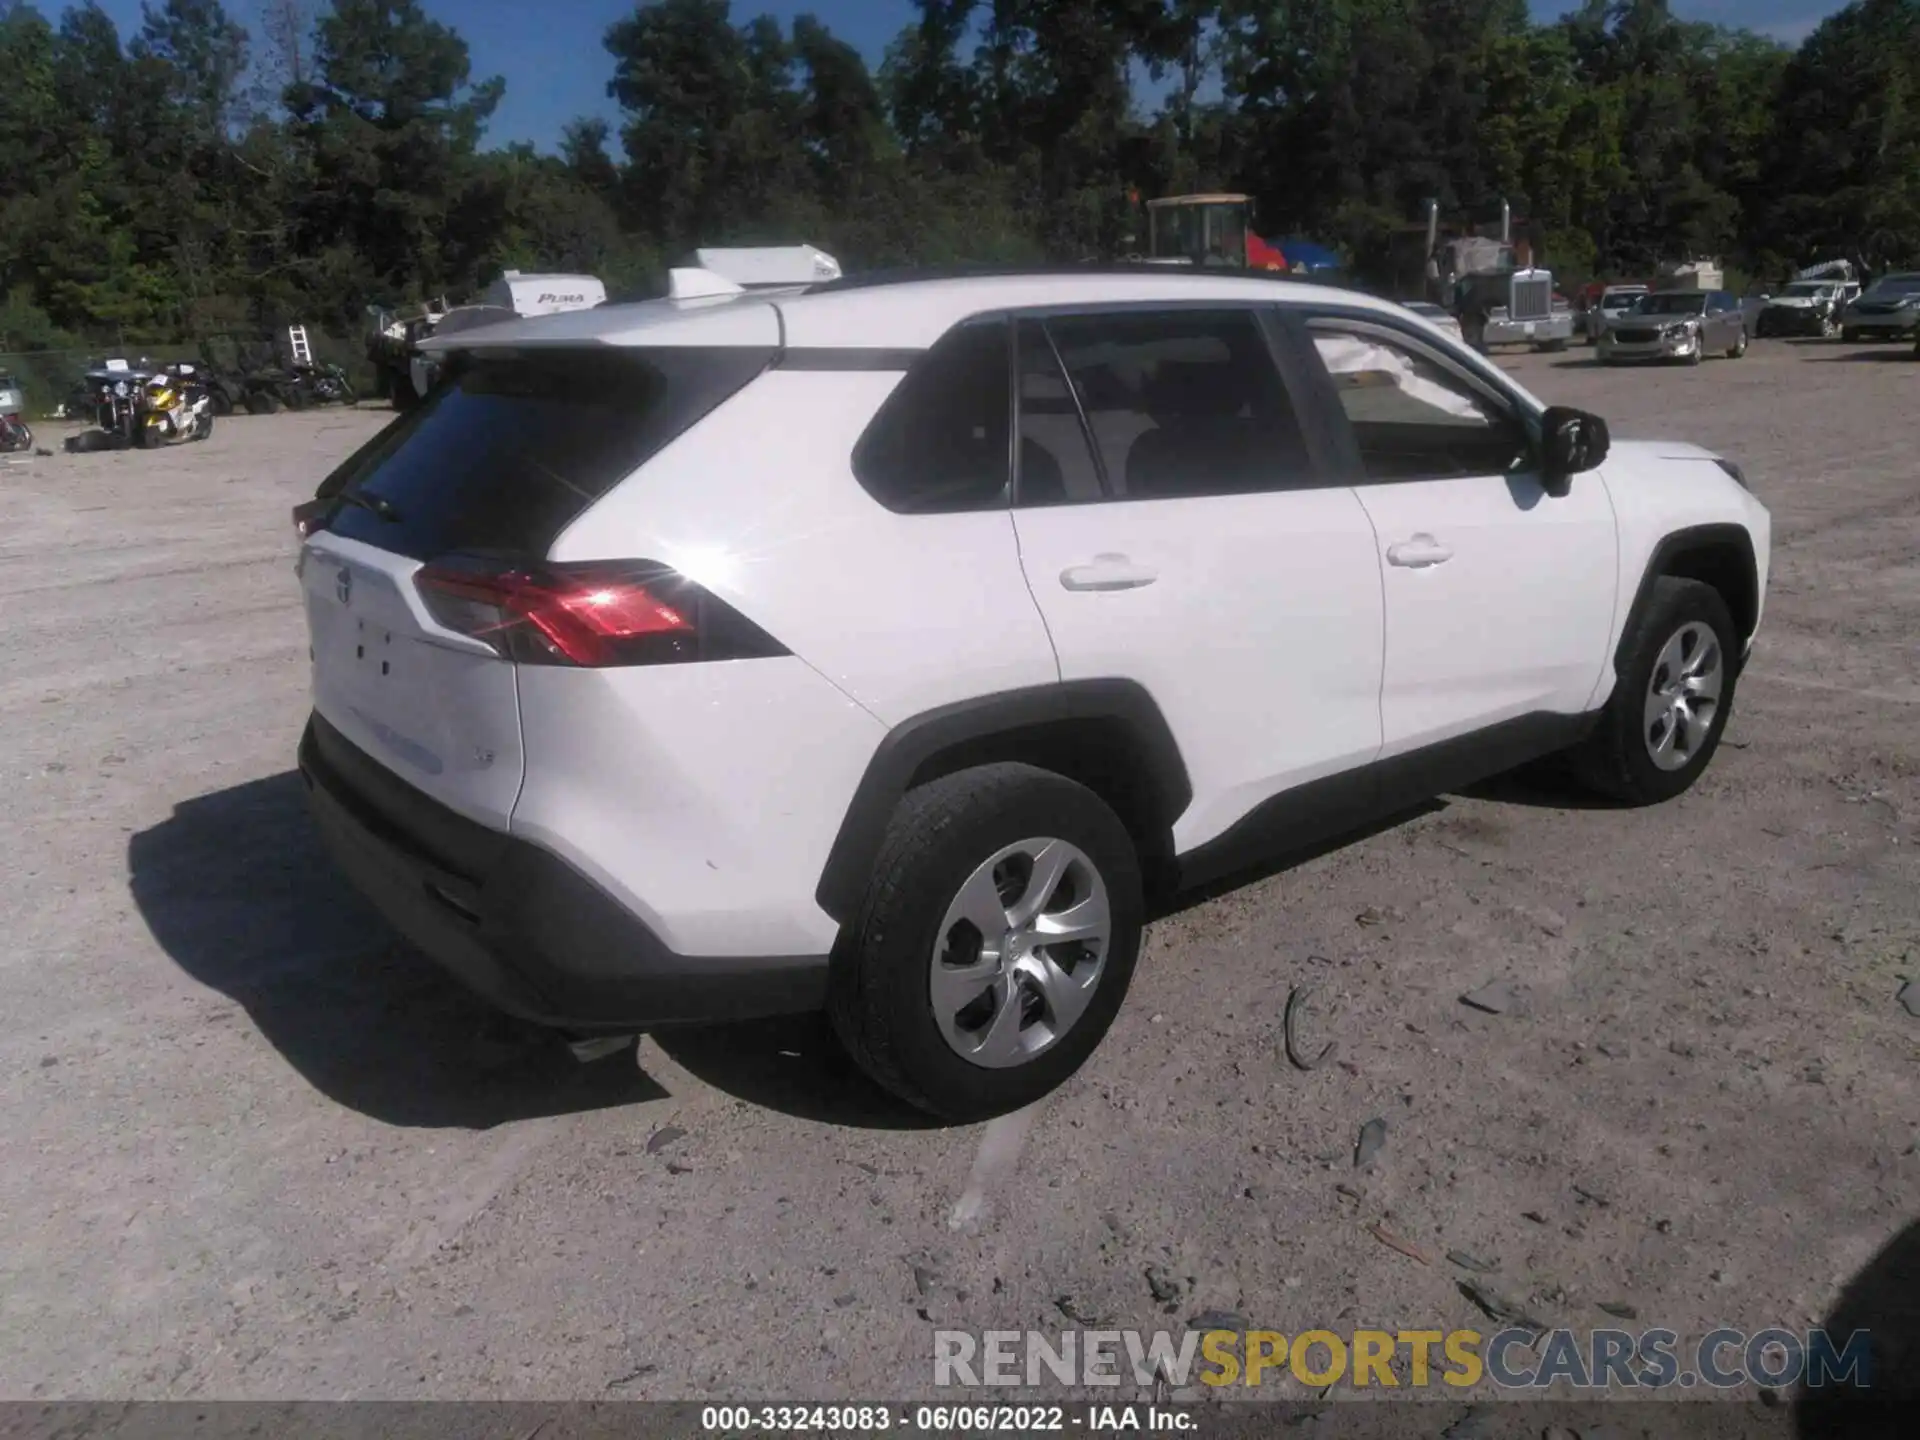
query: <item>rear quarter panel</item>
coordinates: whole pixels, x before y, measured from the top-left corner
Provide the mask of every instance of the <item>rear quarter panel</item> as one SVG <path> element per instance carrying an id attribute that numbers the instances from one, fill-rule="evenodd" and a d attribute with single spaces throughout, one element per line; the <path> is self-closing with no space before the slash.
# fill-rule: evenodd
<path id="1" fill-rule="evenodd" d="M 749 617 L 889 726 L 945 703 L 1059 680 L 1054 650 L 1024 577 L 1010 511 L 899 516 L 872 500 L 851 473 L 851 451 L 871 417 L 901 378 L 898 372 L 772 370 L 702 421 L 573 523 L 552 548 L 554 560 L 641 558 L 671 564 Z"/>

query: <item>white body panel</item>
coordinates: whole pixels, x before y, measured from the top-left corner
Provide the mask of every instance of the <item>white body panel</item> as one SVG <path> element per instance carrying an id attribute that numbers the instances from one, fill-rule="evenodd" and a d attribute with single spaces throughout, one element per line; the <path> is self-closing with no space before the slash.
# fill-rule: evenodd
<path id="1" fill-rule="evenodd" d="M 1014 516 L 1027 578 L 1058 650 L 1062 679 L 1124 677 L 1139 681 L 1161 709 L 1186 760 L 1195 800 L 1174 828 L 1177 853 L 1206 842 L 1280 790 L 1372 761 L 1380 745 L 1381 590 L 1373 558 L 1373 530 L 1351 488 L 1332 487 L 1278 493 L 1021 509 Z M 1133 589 L 1069 590 L 1065 573 L 1095 564 L 1100 556 L 1154 577 Z"/>
<path id="2" fill-rule="evenodd" d="M 1643 575 L 1663 539 L 1672 533 L 1701 526 L 1735 524 L 1746 529 L 1752 542 L 1757 568 L 1759 606 L 1754 628 L 1762 621 L 1770 564 L 1771 521 L 1768 509 L 1720 468 L 1711 452 L 1687 442 L 1621 441 L 1614 444 L 1605 469 L 1618 528 L 1619 579 L 1607 653 L 1609 658 L 1624 631 Z M 1612 690 L 1612 666 L 1606 666 L 1589 700 L 1589 709 L 1603 704 Z"/>
<path id="3" fill-rule="evenodd" d="M 505 830 L 521 785 L 523 763 L 515 669 L 481 643 L 438 626 L 427 612 L 412 582 L 420 562 L 321 530 L 304 543 L 301 567 L 312 652 L 312 688 L 315 709 L 355 744 L 429 796 L 470 819 Z"/>
<path id="4" fill-rule="evenodd" d="M 562 856 L 628 907 L 673 951 L 687 956 L 821 955 L 831 948 L 837 926 L 813 900 L 822 865 L 855 788 L 886 728 L 799 659 L 782 659 L 589 671 L 523 666 L 520 697 L 529 764 L 511 831 Z"/>
<path id="5" fill-rule="evenodd" d="M 574 523 L 553 546 L 556 560 L 640 557 L 673 565 L 764 627 L 875 715 L 891 724 L 954 701 L 1058 680 L 1054 652 L 1023 577 L 1010 513 L 899 515 L 882 508 L 858 485 L 849 468 L 853 445 L 900 375 L 775 370 L 764 375 Z"/>
<path id="6" fill-rule="evenodd" d="M 1369 485 L 1358 492 L 1377 533 L 1386 611 L 1385 675 L 1381 696 L 1384 755 L 1396 755 L 1532 712 L 1581 713 L 1606 657 L 1617 583 L 1613 511 L 1600 474 L 1575 476 L 1567 496 L 1548 497 L 1533 476 L 1491 476 Z M 1430 562 L 1403 549 L 1430 540 Z"/>

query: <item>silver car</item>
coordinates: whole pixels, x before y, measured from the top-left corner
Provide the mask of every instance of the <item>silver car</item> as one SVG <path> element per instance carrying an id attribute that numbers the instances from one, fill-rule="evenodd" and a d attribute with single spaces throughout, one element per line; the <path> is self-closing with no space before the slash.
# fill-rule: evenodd
<path id="1" fill-rule="evenodd" d="M 1646 285 L 1631 284 L 1607 286 L 1587 316 L 1588 335 L 1597 343 L 1600 337 L 1630 313 L 1633 309 L 1650 291 Z"/>
<path id="2" fill-rule="evenodd" d="M 1920 333 L 1920 272 L 1897 272 L 1881 277 L 1846 308 L 1842 318 L 1842 338 L 1848 342 L 1866 339 L 1898 339 Z"/>
<path id="3" fill-rule="evenodd" d="M 1724 290 L 1653 291 L 1601 333 L 1597 348 L 1598 359 L 1605 364 L 1674 361 L 1697 365 L 1711 353 L 1739 359 L 1748 349 L 1748 334 L 1745 316 L 1738 298 Z"/>

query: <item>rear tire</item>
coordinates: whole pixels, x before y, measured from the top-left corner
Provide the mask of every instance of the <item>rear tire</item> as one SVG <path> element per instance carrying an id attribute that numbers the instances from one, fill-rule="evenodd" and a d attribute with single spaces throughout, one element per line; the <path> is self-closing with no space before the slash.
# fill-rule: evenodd
<path id="1" fill-rule="evenodd" d="M 1143 921 L 1142 877 L 1134 844 L 1116 814 L 1092 791 L 1057 774 L 1023 764 L 999 763 L 968 769 L 921 785 L 901 800 L 876 859 L 872 882 L 834 957 L 828 1009 L 836 1031 L 855 1062 L 885 1089 L 917 1108 L 958 1122 L 980 1120 L 1029 1105 L 1055 1089 L 1082 1065 L 1106 1033 L 1122 1003 L 1137 959 Z M 1105 894 L 1103 938 L 1090 944 L 1047 942 L 1036 922 L 1075 913 L 1090 921 Z M 1023 924 L 1022 905 L 1040 912 Z"/>
<path id="2" fill-rule="evenodd" d="M 198 417 L 193 438 L 196 443 L 209 439 L 214 430 L 215 416 L 210 412 Z"/>
<path id="3" fill-rule="evenodd" d="M 1663 802 L 1688 790 L 1711 761 L 1732 711 L 1741 643 L 1725 601 L 1716 589 L 1697 581 L 1664 575 L 1656 580 L 1642 611 L 1630 621 L 1615 688 L 1592 735 L 1571 753 L 1573 773 L 1587 787 L 1624 804 L 1639 806 Z"/>
<path id="4" fill-rule="evenodd" d="M 1727 358 L 1737 360 L 1743 357 L 1747 350 L 1749 342 L 1747 332 L 1743 329 L 1740 333 L 1735 343 L 1727 352 Z"/>

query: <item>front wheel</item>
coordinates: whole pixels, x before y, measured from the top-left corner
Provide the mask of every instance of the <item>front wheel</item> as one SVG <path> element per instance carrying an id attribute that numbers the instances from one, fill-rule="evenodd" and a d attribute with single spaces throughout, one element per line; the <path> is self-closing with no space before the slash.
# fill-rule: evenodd
<path id="1" fill-rule="evenodd" d="M 854 1060 L 880 1085 L 917 1108 L 960 1122 L 984 1119 L 1032 1104 L 1073 1075 L 1107 1033 L 1128 988 L 1140 945 L 1144 905 L 1139 861 L 1130 836 L 1113 811 L 1092 791 L 1055 773 L 1022 764 L 999 763 L 966 770 L 919 786 L 902 800 L 884 839 L 867 893 L 834 958 L 828 1006 L 836 1030 Z"/>
<path id="2" fill-rule="evenodd" d="M 1631 623 L 1614 690 L 1592 735 L 1573 753 L 1574 771 L 1590 788 L 1629 805 L 1646 805 L 1669 800 L 1687 790 L 1707 767 L 1723 735 L 1733 704 L 1740 640 L 1726 604 L 1719 592 L 1704 583 L 1664 575 L 1656 580 L 1644 609 Z"/>

